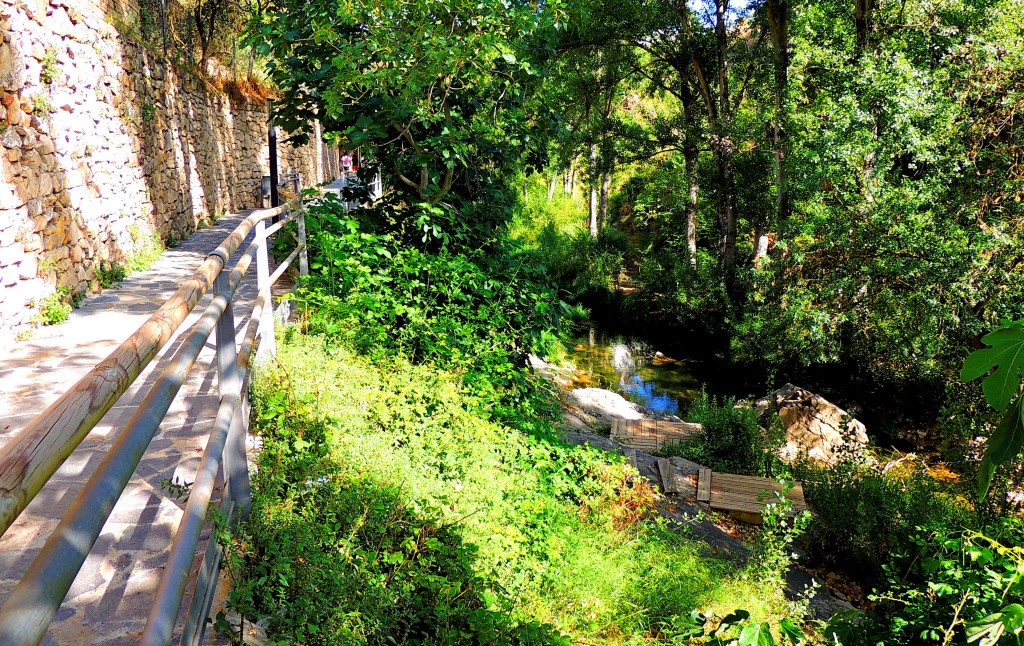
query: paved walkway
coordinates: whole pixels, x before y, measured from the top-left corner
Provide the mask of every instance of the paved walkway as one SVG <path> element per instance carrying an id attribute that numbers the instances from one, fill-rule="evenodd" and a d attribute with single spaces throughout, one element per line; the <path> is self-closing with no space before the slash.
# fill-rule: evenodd
<path id="1" fill-rule="evenodd" d="M 212 336 L 109 519 L 42 644 L 68 646 L 84 644 L 110 646 L 135 642 L 141 633 L 166 556 L 185 504 L 166 489 L 167 481 L 193 482 L 218 405 Z M 130 276 L 121 286 L 86 299 L 64 324 L 37 330 L 33 336 L 0 353 L 0 446 L 135 331 L 249 212 L 226 216 L 214 226 L 200 231 L 160 257 L 151 270 Z M 87 437 L 0 540 L 0 604 L 29 565 L 142 398 L 139 391 L 153 382 L 178 345 L 175 337 Z M 236 316 L 255 295 L 255 261 L 236 295 Z M 183 331 L 202 313 L 212 297 L 208 293 L 182 327 Z M 240 339 L 245 321 L 235 322 Z"/>

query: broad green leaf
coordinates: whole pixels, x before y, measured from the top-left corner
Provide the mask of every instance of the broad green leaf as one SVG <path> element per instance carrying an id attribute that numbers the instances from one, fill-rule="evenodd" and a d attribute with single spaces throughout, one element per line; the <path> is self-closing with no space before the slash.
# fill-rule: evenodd
<path id="1" fill-rule="evenodd" d="M 782 634 L 793 646 L 797 646 L 803 642 L 806 638 L 805 634 L 799 626 L 791 619 L 785 618 L 780 622 L 779 627 Z"/>
<path id="2" fill-rule="evenodd" d="M 738 642 L 739 646 L 775 646 L 774 638 L 771 633 L 769 624 L 765 623 L 752 623 L 744 628 L 741 632 Z"/>
<path id="3" fill-rule="evenodd" d="M 1004 414 L 999 424 L 988 439 L 985 452 L 979 467 L 979 500 L 983 500 L 987 494 L 996 467 L 1010 461 L 1019 454 L 1024 446 L 1024 414 L 1022 407 L 1023 399 L 1019 396 Z"/>
<path id="4" fill-rule="evenodd" d="M 980 620 L 966 623 L 966 629 L 967 643 L 977 642 L 979 646 L 994 646 L 1005 632 L 1005 627 L 1002 613 L 993 613 Z"/>
<path id="5" fill-rule="evenodd" d="M 834 644 L 836 643 L 841 644 L 847 643 L 851 640 L 851 636 L 858 633 L 864 616 L 861 612 L 854 610 L 837 612 L 829 621 L 824 631 L 824 634 L 828 642 Z"/>
<path id="6" fill-rule="evenodd" d="M 1024 374 L 1024 321 L 1015 321 L 982 337 L 982 342 L 992 347 L 973 352 L 966 360 L 961 373 L 961 379 L 966 382 L 980 377 L 994 369 L 982 382 L 982 387 L 988 402 L 997 410 L 1004 410 L 1017 392 Z"/>

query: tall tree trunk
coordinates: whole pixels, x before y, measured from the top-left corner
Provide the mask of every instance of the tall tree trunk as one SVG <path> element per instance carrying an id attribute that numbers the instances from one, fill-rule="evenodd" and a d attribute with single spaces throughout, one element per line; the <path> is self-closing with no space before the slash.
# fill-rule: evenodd
<path id="1" fill-rule="evenodd" d="M 552 201 L 556 190 L 558 178 L 558 174 L 556 173 L 551 176 L 549 183 L 547 197 L 547 201 Z"/>
<path id="2" fill-rule="evenodd" d="M 611 178 L 611 173 L 607 170 L 601 174 L 601 183 L 599 201 L 599 226 L 604 226 L 607 224 L 608 212 L 608 206 Z"/>
<path id="3" fill-rule="evenodd" d="M 597 144 L 591 144 L 590 151 L 590 159 L 591 167 L 590 180 L 591 178 L 589 211 L 590 233 L 595 240 L 598 236 L 598 228 L 597 181 Z"/>
<path id="4" fill-rule="evenodd" d="M 719 172 L 719 216 L 722 240 L 721 247 L 721 260 L 723 268 L 728 271 L 736 264 L 735 251 L 737 231 L 735 180 L 734 149 L 731 138 L 732 111 L 730 102 L 728 76 L 726 16 L 728 12 L 729 0 L 715 0 L 716 10 L 716 23 L 715 30 L 717 45 L 718 98 L 719 105 L 717 127 L 715 134 L 716 165 Z"/>
<path id="5" fill-rule="evenodd" d="M 875 50 L 874 25 L 873 15 L 878 0 L 854 0 L 854 15 L 856 35 L 855 52 L 858 60 Z M 863 182 L 862 191 L 866 201 L 872 202 L 875 196 L 874 179 L 877 162 L 877 152 L 874 148 L 865 156 L 863 170 Z M 881 129 L 881 116 L 877 103 L 873 102 L 867 109 L 875 116 L 872 128 L 872 140 L 877 142 Z"/>
<path id="6" fill-rule="evenodd" d="M 854 0 L 854 12 L 856 36 L 856 53 L 858 58 L 866 52 L 872 49 L 873 15 L 876 3 L 876 0 Z"/>
<path id="7" fill-rule="evenodd" d="M 734 151 L 727 137 L 718 135 L 713 147 L 713 157 L 715 162 L 719 197 L 719 224 L 721 236 L 720 251 L 720 258 L 723 269 L 729 270 L 734 267 L 736 262 L 735 251 L 737 232 L 737 226 L 735 196 L 735 170 L 733 156 Z"/>
<path id="8" fill-rule="evenodd" d="M 571 166 L 564 172 L 563 181 L 563 195 L 571 195 L 571 175 L 572 171 Z"/>
<path id="9" fill-rule="evenodd" d="M 786 99 L 788 91 L 788 70 L 789 62 L 788 39 L 789 5 L 788 0 L 766 0 L 766 8 L 772 47 L 774 56 L 774 107 L 772 123 L 772 140 L 775 156 L 776 196 L 776 227 L 780 226 L 790 215 L 791 207 L 786 165 L 788 143 L 786 139 Z M 767 254 L 767 235 L 763 232 L 759 235 L 755 259 L 755 263 Z"/>
<path id="10" fill-rule="evenodd" d="M 683 150 L 685 175 L 688 188 L 688 197 L 685 208 L 687 245 L 690 265 L 695 268 L 697 264 L 697 246 L 696 225 L 698 201 L 698 192 L 697 169 L 699 151 L 696 140 L 696 120 L 694 98 L 689 89 L 689 79 L 683 81 L 687 86 L 683 94 L 683 101 L 685 134 Z"/>
<path id="11" fill-rule="evenodd" d="M 200 66 L 204 73 L 207 60 L 210 55 L 217 22 L 217 17 L 221 4 L 219 0 L 206 0 L 198 2 L 193 11 L 193 18 L 196 24 L 198 37 L 199 35 L 201 53 Z M 209 9 L 205 16 L 204 9 Z"/>

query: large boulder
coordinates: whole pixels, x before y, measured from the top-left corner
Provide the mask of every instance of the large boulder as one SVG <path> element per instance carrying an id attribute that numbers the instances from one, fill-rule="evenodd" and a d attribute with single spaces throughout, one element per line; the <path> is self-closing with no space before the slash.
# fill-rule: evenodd
<path id="1" fill-rule="evenodd" d="M 639 407 L 616 393 L 601 388 L 579 388 L 568 392 L 568 398 L 570 402 L 591 415 L 608 422 L 615 419 L 643 419 L 644 415 L 639 411 Z"/>
<path id="2" fill-rule="evenodd" d="M 788 383 L 770 394 L 755 401 L 755 407 L 763 420 L 776 413 L 781 417 L 786 429 L 785 444 L 780 451 L 780 456 L 783 460 L 792 461 L 803 455 L 820 464 L 832 466 L 844 458 L 859 457 L 869 442 L 865 426 L 842 409 L 814 393 Z"/>

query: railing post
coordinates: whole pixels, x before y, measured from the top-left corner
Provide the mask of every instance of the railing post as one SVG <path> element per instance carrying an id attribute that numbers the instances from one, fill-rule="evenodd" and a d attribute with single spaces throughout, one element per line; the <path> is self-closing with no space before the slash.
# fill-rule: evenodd
<path id="1" fill-rule="evenodd" d="M 299 272 L 300 276 L 307 276 L 309 272 L 307 246 L 307 238 L 305 218 L 305 208 L 300 199 L 297 212 L 297 222 L 299 253 Z"/>
<path id="2" fill-rule="evenodd" d="M 276 345 L 273 310 L 272 306 L 268 246 L 269 242 L 266 236 L 266 225 L 264 220 L 260 220 L 255 227 L 256 241 L 258 245 L 256 254 L 257 266 L 257 285 L 259 293 L 267 292 L 267 305 L 264 309 L 260 324 L 260 340 L 257 355 L 260 360 L 276 355 Z"/>
<path id="3" fill-rule="evenodd" d="M 238 366 L 233 310 L 230 298 L 229 271 L 221 271 L 215 282 L 215 292 L 229 297 L 223 314 L 217 322 L 216 335 L 219 389 L 222 403 L 226 397 L 240 396 L 241 383 Z M 232 419 L 224 452 L 223 467 L 229 495 L 241 513 L 241 517 L 245 518 L 251 505 L 251 491 L 246 452 L 246 440 L 240 412 L 236 410 Z"/>

